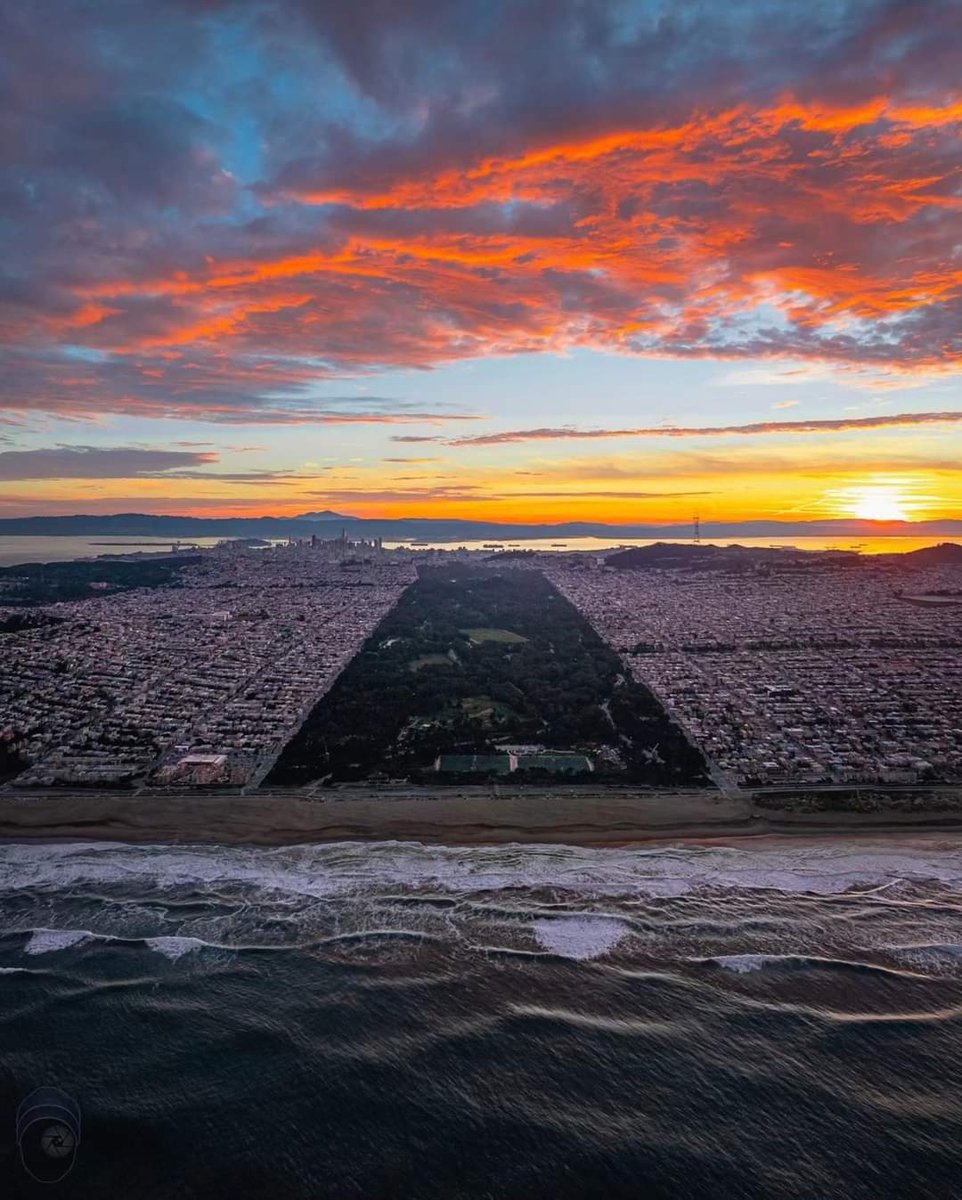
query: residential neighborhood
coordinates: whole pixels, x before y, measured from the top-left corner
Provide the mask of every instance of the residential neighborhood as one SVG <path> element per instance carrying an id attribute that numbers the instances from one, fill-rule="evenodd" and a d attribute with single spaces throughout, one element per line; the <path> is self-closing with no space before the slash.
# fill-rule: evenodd
<path id="1" fill-rule="evenodd" d="M 953 564 L 914 570 L 871 558 L 833 563 L 829 557 L 817 570 L 731 573 L 684 570 L 576 570 L 560 561 L 549 577 L 621 655 L 629 671 L 663 701 L 723 775 L 738 785 L 862 782 L 895 784 L 962 779 L 962 568 Z"/>
<path id="2" fill-rule="evenodd" d="M 18 778 L 18 785 L 82 784 L 111 786 L 137 777 L 181 784 L 246 784 L 264 774 L 283 745 L 415 575 L 412 565 L 374 550 L 352 556 L 323 543 L 254 550 L 227 545 L 181 573 L 181 586 L 136 590 L 48 607 L 61 622 L 0 639 L 0 729 L 22 741 L 22 754 L 32 764 Z"/>

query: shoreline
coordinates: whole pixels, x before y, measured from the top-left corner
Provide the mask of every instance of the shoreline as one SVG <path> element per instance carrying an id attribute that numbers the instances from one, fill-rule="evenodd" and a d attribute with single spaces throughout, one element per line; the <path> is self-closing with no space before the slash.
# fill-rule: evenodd
<path id="1" fill-rule="evenodd" d="M 321 800 L 304 796 L 269 794 L 224 796 L 72 794 L 8 794 L 0 796 L 0 843 L 104 841 L 170 844 L 224 844 L 276 846 L 329 842 L 392 841 L 450 845 L 560 844 L 587 847 L 625 847 L 668 842 L 728 839 L 749 841 L 774 834 L 817 838 L 888 837 L 915 833 L 948 834 L 962 831 L 962 808 L 867 811 L 802 812 L 760 807 L 747 798 L 732 798 L 709 792 L 577 796 L 552 794 L 465 797 L 425 796 L 342 798 L 335 792 Z"/>

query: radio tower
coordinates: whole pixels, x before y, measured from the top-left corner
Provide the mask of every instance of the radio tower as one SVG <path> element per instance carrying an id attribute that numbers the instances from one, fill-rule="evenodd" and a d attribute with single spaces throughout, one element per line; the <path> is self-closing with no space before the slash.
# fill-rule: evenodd
<path id="1" fill-rule="evenodd" d="M 697 544 L 701 542 L 700 525 L 700 516 L 696 513 L 693 518 L 693 542 Z"/>

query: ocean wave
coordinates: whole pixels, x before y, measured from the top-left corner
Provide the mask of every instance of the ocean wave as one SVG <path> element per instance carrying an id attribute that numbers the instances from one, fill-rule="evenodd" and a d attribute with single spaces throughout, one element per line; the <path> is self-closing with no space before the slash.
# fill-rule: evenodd
<path id="1" fill-rule="evenodd" d="M 543 918 L 532 923 L 532 930 L 539 944 L 551 953 L 577 960 L 587 960 L 600 957 L 612 949 L 627 936 L 629 930 L 623 922 L 610 916 L 586 914 L 579 914 L 574 916 Z"/>
<path id="2" fill-rule="evenodd" d="M 774 954 L 752 953 L 719 955 L 707 957 L 692 957 L 689 961 L 697 965 L 708 965 L 743 974 L 776 965 L 783 965 L 793 960 L 796 956 Z"/>
<path id="3" fill-rule="evenodd" d="M 70 930 L 37 929 L 32 931 L 29 939 L 24 948 L 25 954 L 36 955 L 61 951 L 71 947 L 81 945 L 94 939 L 97 935 L 88 930 Z"/>
<path id="4" fill-rule="evenodd" d="M 560 846 L 445 847 L 408 843 L 347 843 L 271 848 L 256 847 L 131 845 L 107 843 L 10 845 L 0 847 L 0 891 L 55 891 L 121 886 L 126 890 L 163 891 L 179 888 L 249 888 L 294 898 L 328 899 L 376 890 L 403 888 L 469 894 L 522 888 L 594 896 L 680 897 L 702 891 L 741 889 L 829 895 L 866 887 L 865 902 L 884 903 L 879 886 L 897 882 L 932 883 L 962 890 L 962 857 L 959 844 L 942 839 L 927 845 L 918 838 L 907 844 L 859 841 L 758 847 L 680 846 L 606 849 Z"/>
<path id="5" fill-rule="evenodd" d="M 898 953 L 932 953 L 955 959 L 962 959 L 962 944 L 956 943 L 933 943 L 927 942 L 907 945 L 896 945 L 885 947 L 890 951 Z"/>
<path id="6" fill-rule="evenodd" d="M 803 971 L 816 970 L 878 976 L 926 978 L 925 976 L 897 969 L 880 963 L 797 953 L 737 953 L 688 958 L 695 965 L 716 967 L 741 974 L 762 970 L 778 969 L 792 971 Z"/>
<path id="7" fill-rule="evenodd" d="M 233 949 L 188 936 L 159 936 L 129 937 L 86 929 L 59 929 L 40 928 L 19 931 L 29 935 L 23 950 L 24 954 L 35 955 L 53 953 L 93 943 L 142 946 L 175 961 L 187 954 L 204 948 L 219 949 Z M 8 968 L 15 971 L 21 968 Z"/>
<path id="8" fill-rule="evenodd" d="M 945 974 L 958 975 L 962 970 L 962 944 L 950 943 L 927 942 L 923 943 L 886 946 L 884 951 L 899 962 L 913 968 Z"/>
<path id="9" fill-rule="evenodd" d="M 396 941 L 412 941 L 419 942 L 439 940 L 437 936 L 424 930 L 393 928 L 376 929 L 366 928 L 352 931 L 342 931 L 320 939 L 314 944 L 319 947 L 345 945 L 361 942 Z"/>
<path id="10" fill-rule="evenodd" d="M 198 951 L 208 944 L 197 938 L 180 936 L 156 936 L 142 939 L 146 947 L 161 954 L 172 961 L 176 961 L 185 955 Z"/>
<path id="11" fill-rule="evenodd" d="M 578 1011 L 563 1007 L 552 1007 L 536 1004 L 512 1003 L 507 1010 L 511 1016 L 518 1019 L 607 1034 L 630 1035 L 641 1035 L 647 1038 L 678 1038 L 680 1026 L 677 1022 L 662 1021 L 644 1018 Z"/>

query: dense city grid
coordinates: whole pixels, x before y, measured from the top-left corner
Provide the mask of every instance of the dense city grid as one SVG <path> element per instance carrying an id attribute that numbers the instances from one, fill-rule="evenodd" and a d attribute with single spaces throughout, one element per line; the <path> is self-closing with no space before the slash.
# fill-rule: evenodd
<path id="1" fill-rule="evenodd" d="M 46 608 L 64 622 L 0 638 L 0 732 L 15 740 L 29 767 L 17 779 L 18 785 L 55 783 L 112 784 L 148 775 L 153 782 L 244 784 L 262 776 L 319 696 L 327 689 L 414 576 L 414 567 L 375 552 L 365 561 L 345 558 L 341 543 L 254 550 L 223 548 L 182 573 L 180 586 L 138 590 Z"/>
<path id="2" fill-rule="evenodd" d="M 891 784 L 962 779 L 962 567 L 950 565 L 911 569 L 902 563 L 869 559 L 793 573 L 656 570 L 573 569 L 559 559 L 550 577 L 617 650 L 634 675 L 658 695 L 716 765 L 719 775 L 734 784 L 779 784 L 787 782 L 878 782 Z"/>
<path id="3" fill-rule="evenodd" d="M 423 566 L 463 560 L 494 563 L 500 556 L 424 551 L 392 552 L 342 539 L 261 550 L 225 544 L 180 571 L 176 585 L 139 588 L 29 609 L 0 608 L 6 633 L 0 636 L 0 763 L 19 786 L 149 784 L 153 786 L 248 785 L 262 782 L 282 749 Z M 707 755 L 715 780 L 726 786 L 845 783 L 908 784 L 962 780 L 962 565 L 912 562 L 910 556 L 842 562 L 823 555 L 802 569 L 746 562 L 747 569 L 611 569 L 596 555 L 505 554 L 505 566 L 543 570 L 619 655 L 636 680 L 648 686 Z"/>

